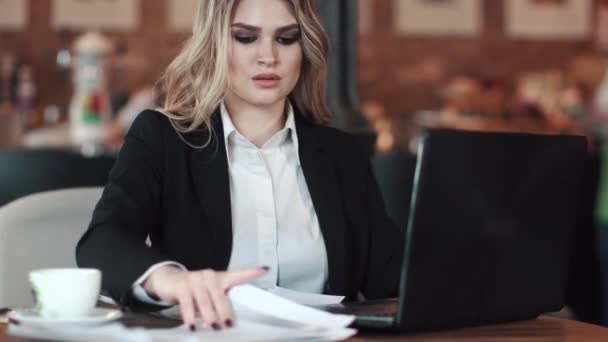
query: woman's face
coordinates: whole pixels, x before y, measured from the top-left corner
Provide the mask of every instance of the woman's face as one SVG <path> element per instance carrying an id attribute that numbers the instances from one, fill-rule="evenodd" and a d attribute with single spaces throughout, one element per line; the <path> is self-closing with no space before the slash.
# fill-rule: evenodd
<path id="1" fill-rule="evenodd" d="M 302 50 L 300 42 L 300 31 L 296 20 L 290 10 L 290 4 L 285 0 L 239 0 L 234 11 L 231 27 L 231 54 L 229 64 L 229 86 L 226 96 L 239 98 L 237 100 L 256 106 L 266 107 L 282 102 L 292 91 L 299 79 L 302 61 Z"/>

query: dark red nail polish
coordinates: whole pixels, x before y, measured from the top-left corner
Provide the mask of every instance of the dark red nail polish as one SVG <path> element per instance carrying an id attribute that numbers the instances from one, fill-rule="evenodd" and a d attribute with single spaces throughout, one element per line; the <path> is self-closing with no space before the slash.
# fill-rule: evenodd
<path id="1" fill-rule="evenodd" d="M 220 330 L 220 327 L 218 323 L 213 323 L 211 326 L 213 329 L 217 331 L 218 330 Z"/>
<path id="2" fill-rule="evenodd" d="M 191 324 L 190 327 L 190 331 L 194 332 L 195 330 L 196 332 L 196 328 L 194 324 Z"/>
<path id="3" fill-rule="evenodd" d="M 225 325 L 228 327 L 232 327 L 233 325 L 233 324 L 232 320 L 228 319 L 225 321 Z"/>
<path id="4" fill-rule="evenodd" d="M 270 269 L 270 267 L 268 266 L 262 266 L 261 269 L 265 271 L 269 271 Z"/>

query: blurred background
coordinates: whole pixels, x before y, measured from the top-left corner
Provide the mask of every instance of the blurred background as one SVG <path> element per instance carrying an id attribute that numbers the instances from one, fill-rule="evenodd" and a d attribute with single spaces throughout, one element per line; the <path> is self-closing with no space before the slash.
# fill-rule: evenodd
<path id="1" fill-rule="evenodd" d="M 608 166 L 604 167 L 604 136 L 608 129 L 608 0 L 317 0 L 319 12 L 331 37 L 332 45 L 328 99 L 336 118 L 331 124 L 356 134 L 371 157 L 390 214 L 402 228 L 407 220 L 417 141 L 425 129 L 437 127 L 477 130 L 584 134 L 589 140 L 588 170 L 576 236 L 569 299 L 572 315 L 579 319 L 608 325 L 608 268 L 608 238 L 602 237 L 608 229 L 608 176 Z M 0 5 L 0 206 L 31 192 L 76 186 L 103 185 L 129 125 L 141 110 L 155 107 L 160 95 L 154 84 L 189 35 L 196 0 L 1 0 Z"/>
<path id="2" fill-rule="evenodd" d="M 333 38 L 332 67 L 334 75 L 328 96 L 336 115 L 335 125 L 352 131 L 369 130 L 379 134 L 378 149 L 383 152 L 408 149 L 419 128 L 436 125 L 476 129 L 591 132 L 603 118 L 602 112 L 608 107 L 608 84 L 603 98 L 601 93 L 608 50 L 608 2 L 596 0 L 385 0 L 335 1 L 319 1 L 320 11 Z M 90 47 L 103 55 L 104 79 L 99 81 L 110 102 L 109 116 L 115 119 L 133 96 L 150 89 L 189 34 L 195 0 L 122 0 L 118 1 L 22 0 L 5 0 L 0 5 L 1 116 L 21 112 L 25 132 L 68 120 L 70 104 L 77 90 L 77 40 L 87 33 L 96 32 Z M 151 99 L 143 97 L 141 108 Z"/>

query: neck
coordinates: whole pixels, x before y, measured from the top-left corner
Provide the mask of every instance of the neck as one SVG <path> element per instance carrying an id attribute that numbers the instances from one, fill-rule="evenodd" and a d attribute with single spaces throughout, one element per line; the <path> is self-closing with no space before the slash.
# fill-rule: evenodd
<path id="1" fill-rule="evenodd" d="M 238 132 L 258 147 L 260 147 L 274 135 L 284 127 L 286 118 L 285 113 L 285 109 L 286 101 L 284 100 L 268 106 L 254 106 L 243 101 L 236 100 L 232 97 L 226 96 L 224 102 L 233 123 Z"/>

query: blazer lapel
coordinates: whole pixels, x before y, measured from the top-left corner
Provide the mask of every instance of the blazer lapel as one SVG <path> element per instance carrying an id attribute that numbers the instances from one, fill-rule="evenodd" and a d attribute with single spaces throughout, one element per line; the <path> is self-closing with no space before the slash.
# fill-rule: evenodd
<path id="1" fill-rule="evenodd" d="M 227 269 L 232 249 L 232 232 L 231 205 L 228 166 L 221 118 L 218 109 L 212 116 L 212 125 L 214 132 L 211 142 L 203 149 L 190 149 L 190 161 L 193 181 L 207 219 L 208 227 L 203 227 L 211 232 L 210 236 L 214 241 L 214 251 L 212 255 L 217 258 L 212 262 L 216 268 L 223 270 Z M 189 143 L 195 141 L 196 145 L 206 144 L 210 132 L 199 132 L 194 139 L 188 139 Z"/>
<path id="2" fill-rule="evenodd" d="M 338 178 L 330 156 L 323 148 L 315 131 L 315 127 L 303 120 L 306 120 L 296 113 L 296 128 L 299 142 L 299 155 L 301 164 L 313 205 L 315 209 L 327 250 L 329 273 L 328 283 L 325 289 L 325 293 L 346 295 L 347 290 L 346 278 L 348 268 L 347 247 L 347 235 L 345 231 L 345 225 Z"/>

